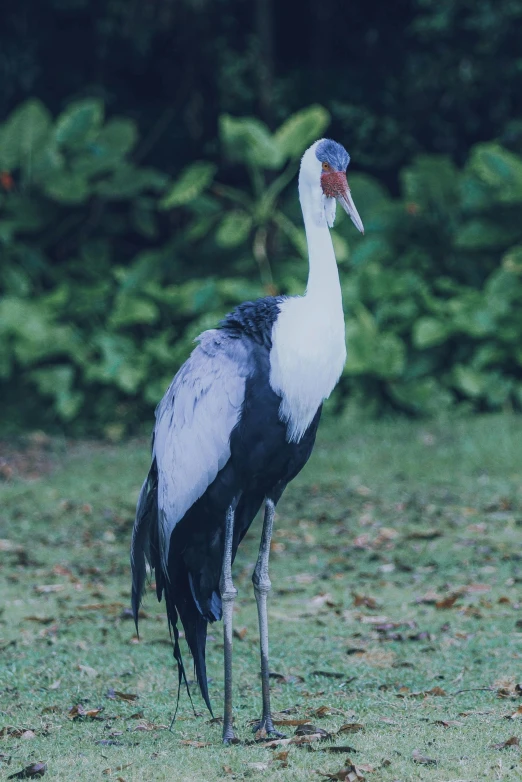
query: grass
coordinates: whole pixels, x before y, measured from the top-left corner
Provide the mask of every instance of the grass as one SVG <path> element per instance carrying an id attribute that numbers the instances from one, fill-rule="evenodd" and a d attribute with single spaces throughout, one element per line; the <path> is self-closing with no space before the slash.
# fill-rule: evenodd
<path id="1" fill-rule="evenodd" d="M 348 419 L 323 426 L 311 464 L 289 488 L 279 506 L 271 562 L 272 594 L 270 600 L 271 657 L 273 706 L 283 719 L 306 719 L 332 735 L 326 741 L 274 750 L 253 742 L 250 724 L 260 713 L 256 610 L 250 581 L 261 527 L 255 522 L 233 566 L 238 594 L 234 648 L 235 723 L 242 744 L 226 748 L 221 745 L 221 724 L 210 720 L 194 687 L 195 717 L 184 691 L 174 732 L 167 732 L 176 702 L 176 679 L 162 603 L 157 605 L 152 592 L 146 597 L 139 644 L 128 616 L 129 590 L 128 546 L 136 497 L 148 464 L 148 444 L 138 441 L 115 446 L 92 443 L 60 443 L 36 436 L 9 450 L 2 468 L 7 480 L 0 484 L 0 581 L 2 604 L 0 631 L 0 779 L 36 761 L 47 762 L 47 779 L 62 780 L 276 780 L 338 779 L 348 756 L 368 782 L 423 780 L 447 782 L 522 778 L 519 747 L 496 748 L 512 736 L 521 737 L 522 697 L 515 687 L 522 679 L 522 419 L 505 415 L 435 423 L 404 422 L 372 423 Z M 217 715 L 222 709 L 222 625 L 211 627 L 208 649 L 211 698 Z M 138 697 L 130 701 L 107 697 L 111 689 Z M 71 719 L 70 710 L 78 705 L 92 715 Z M 363 729 L 335 733 L 342 725 L 359 724 Z M 337 754 L 326 750 L 332 746 L 346 747 Z"/>

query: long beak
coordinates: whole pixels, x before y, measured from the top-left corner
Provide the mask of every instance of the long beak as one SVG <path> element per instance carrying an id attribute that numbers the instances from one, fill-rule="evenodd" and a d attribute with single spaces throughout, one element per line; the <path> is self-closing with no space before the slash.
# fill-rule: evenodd
<path id="1" fill-rule="evenodd" d="M 361 219 L 358 213 L 352 198 L 350 188 L 346 182 L 346 189 L 337 196 L 337 200 L 348 215 L 357 229 L 364 235 L 364 227 Z"/>

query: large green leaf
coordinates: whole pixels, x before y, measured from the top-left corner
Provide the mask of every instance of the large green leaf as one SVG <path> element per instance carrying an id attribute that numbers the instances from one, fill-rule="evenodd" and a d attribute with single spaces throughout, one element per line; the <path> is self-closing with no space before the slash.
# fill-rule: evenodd
<path id="1" fill-rule="evenodd" d="M 90 193 L 90 188 L 87 180 L 82 174 L 63 171 L 45 181 L 44 186 L 45 191 L 49 197 L 56 201 L 66 204 L 78 204 L 84 202 L 88 197 Z"/>
<path id="2" fill-rule="evenodd" d="M 279 149 L 282 159 L 294 159 L 299 158 L 308 146 L 314 141 L 319 139 L 330 122 L 330 116 L 327 110 L 319 105 L 313 105 L 293 114 L 281 125 L 275 133 L 273 139 Z"/>
<path id="3" fill-rule="evenodd" d="M 47 138 L 52 122 L 50 113 L 40 101 L 35 99 L 30 99 L 15 109 L 4 124 L 0 128 L 0 168 L 9 171 L 21 166 L 25 168 L 30 168 L 34 154 L 41 148 Z"/>
<path id="4" fill-rule="evenodd" d="M 522 161 L 521 157 L 495 143 L 486 143 L 475 146 L 471 154 L 469 166 L 479 177 L 484 182 L 497 190 L 496 196 L 500 201 L 522 203 Z"/>
<path id="5" fill-rule="evenodd" d="M 241 244 L 248 238 L 252 225 L 252 219 L 250 215 L 237 209 L 227 213 L 221 222 L 216 233 L 216 242 L 221 247 L 235 247 Z"/>
<path id="6" fill-rule="evenodd" d="M 129 163 L 121 163 L 108 178 L 92 186 L 94 191 L 103 198 L 118 200 L 130 200 L 140 193 L 147 191 L 163 192 L 169 179 L 165 174 L 152 168 L 138 168 Z"/>
<path id="7" fill-rule="evenodd" d="M 188 203 L 192 201 L 204 191 L 212 182 L 216 172 L 217 168 L 213 163 L 201 161 L 197 161 L 184 169 L 179 177 L 170 188 L 160 203 L 160 208 L 164 209 L 168 209 Z"/>
<path id="8" fill-rule="evenodd" d="M 431 317 L 423 317 L 415 322 L 413 332 L 413 341 L 415 346 L 422 350 L 442 343 L 447 339 L 448 335 L 451 331 L 446 323 Z"/>
<path id="9" fill-rule="evenodd" d="M 284 161 L 284 156 L 265 124 L 254 118 L 243 117 L 238 118 L 225 114 L 220 117 L 219 128 L 221 140 L 230 159 L 247 163 L 261 168 L 276 169 L 280 167 Z"/>
<path id="10" fill-rule="evenodd" d="M 111 326 L 115 328 L 138 324 L 153 324 L 158 318 L 159 314 L 158 309 L 156 304 L 142 297 L 121 294 L 117 298 L 115 308 L 112 313 L 109 321 Z"/>
<path id="11" fill-rule="evenodd" d="M 96 137 L 103 121 L 104 110 L 102 101 L 95 99 L 87 99 L 71 103 L 60 115 L 55 122 L 54 135 L 57 144 L 69 147 L 75 147 L 82 146 L 91 141 Z"/>

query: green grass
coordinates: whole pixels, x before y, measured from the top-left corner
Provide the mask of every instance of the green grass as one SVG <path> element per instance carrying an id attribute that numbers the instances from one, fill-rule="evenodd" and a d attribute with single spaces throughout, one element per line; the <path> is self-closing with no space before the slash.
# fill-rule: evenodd
<path id="1" fill-rule="evenodd" d="M 233 570 L 239 593 L 235 623 L 241 637 L 234 640 L 235 725 L 243 744 L 226 748 L 221 745 L 221 724 L 211 722 L 194 687 L 195 717 L 184 691 L 173 733 L 157 726 L 168 726 L 175 707 L 177 686 L 163 607 L 151 593 L 146 597 L 139 644 L 126 611 L 129 603 L 128 548 L 136 497 L 148 464 L 148 445 L 140 440 L 117 446 L 32 441 L 6 458 L 15 474 L 0 486 L 0 548 L 0 726 L 34 731 L 35 736 L 4 735 L 0 739 L 0 779 L 39 759 L 47 763 L 47 778 L 55 780 L 226 780 L 231 779 L 320 780 L 315 771 L 338 772 L 349 755 L 370 782 L 419 779 L 447 782 L 522 778 L 519 748 L 494 748 L 514 735 L 522 739 L 522 716 L 508 720 L 522 702 L 514 687 L 522 678 L 522 419 L 505 415 L 435 423 L 331 421 L 323 427 L 311 463 L 287 491 L 278 508 L 271 565 L 273 592 L 270 598 L 271 669 L 289 680 L 273 679 L 272 694 L 274 710 L 292 709 L 286 718 L 307 719 L 334 736 L 312 747 L 290 745 L 286 767 L 273 750 L 254 743 L 249 722 L 260 715 L 256 610 L 250 581 L 261 528 L 257 520 L 241 548 Z M 211 626 L 208 653 L 211 699 L 218 716 L 222 707 L 222 626 Z M 69 719 L 68 712 L 78 703 L 88 710 L 103 708 L 96 718 Z M 107 698 L 109 688 L 139 696 L 133 703 Z M 458 594 L 451 608 L 437 607 L 432 600 Z M 345 723 L 361 723 L 363 731 L 334 734 Z M 413 751 L 437 761 L 429 766 L 413 762 Z M 325 749 L 335 745 L 353 748 L 334 755 Z M 181 744 L 183 740 L 208 743 L 202 747 Z M 424 694 L 438 686 L 446 695 Z M 336 679 L 313 671 L 335 672 Z"/>

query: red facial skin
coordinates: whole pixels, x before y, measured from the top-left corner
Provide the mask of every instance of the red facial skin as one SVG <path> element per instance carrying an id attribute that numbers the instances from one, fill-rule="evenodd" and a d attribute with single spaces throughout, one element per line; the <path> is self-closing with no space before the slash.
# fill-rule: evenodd
<path id="1" fill-rule="evenodd" d="M 338 198 L 345 194 L 349 188 L 345 172 L 325 172 L 321 174 L 321 184 L 323 192 L 327 197 Z"/>

